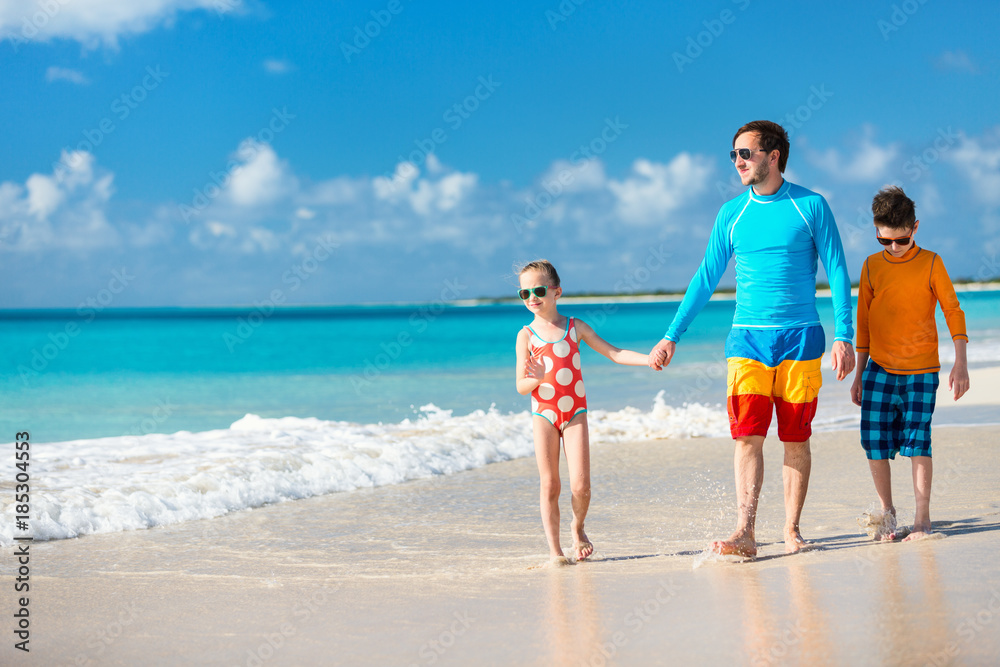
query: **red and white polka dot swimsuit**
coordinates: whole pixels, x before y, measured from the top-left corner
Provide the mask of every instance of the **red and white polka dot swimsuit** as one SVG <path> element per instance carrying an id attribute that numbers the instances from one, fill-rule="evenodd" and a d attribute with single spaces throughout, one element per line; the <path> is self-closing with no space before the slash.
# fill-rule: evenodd
<path id="1" fill-rule="evenodd" d="M 529 341 L 529 350 L 532 356 L 542 361 L 545 367 L 545 374 L 540 384 L 532 393 L 532 414 L 543 417 L 555 426 L 561 433 L 567 424 L 577 415 L 587 411 L 586 396 L 582 377 L 578 337 L 573 318 L 568 318 L 566 331 L 560 341 L 550 342 L 541 339 L 530 326 L 526 327 L 531 334 Z"/>

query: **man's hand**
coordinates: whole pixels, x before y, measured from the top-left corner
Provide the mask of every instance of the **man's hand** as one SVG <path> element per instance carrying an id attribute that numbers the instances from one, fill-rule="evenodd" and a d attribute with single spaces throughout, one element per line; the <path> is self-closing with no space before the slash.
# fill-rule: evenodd
<path id="1" fill-rule="evenodd" d="M 832 367 L 837 373 L 837 380 L 840 381 L 849 375 L 855 366 L 855 355 L 852 344 L 841 341 L 835 341 L 832 347 Z"/>
<path id="2" fill-rule="evenodd" d="M 660 371 L 670 363 L 674 355 L 677 343 L 663 338 L 649 353 L 648 364 L 653 370 Z"/>

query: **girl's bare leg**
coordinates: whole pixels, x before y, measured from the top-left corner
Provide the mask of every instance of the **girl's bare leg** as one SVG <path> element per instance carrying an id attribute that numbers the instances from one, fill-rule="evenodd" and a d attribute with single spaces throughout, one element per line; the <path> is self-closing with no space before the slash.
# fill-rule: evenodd
<path id="1" fill-rule="evenodd" d="M 574 555 L 577 560 L 587 559 L 593 552 L 593 546 L 583 529 L 591 498 L 590 456 L 589 443 L 589 428 L 586 413 L 580 413 L 564 428 L 563 439 L 571 485 L 573 518 L 571 527 L 574 543 Z"/>
<path id="2" fill-rule="evenodd" d="M 559 537 L 560 527 L 560 515 L 558 503 L 561 488 L 559 473 L 559 456 L 560 436 L 558 430 L 544 418 L 536 415 L 532 418 L 536 460 L 540 478 L 540 506 L 542 522 L 549 548 L 550 558 L 564 557 Z"/>

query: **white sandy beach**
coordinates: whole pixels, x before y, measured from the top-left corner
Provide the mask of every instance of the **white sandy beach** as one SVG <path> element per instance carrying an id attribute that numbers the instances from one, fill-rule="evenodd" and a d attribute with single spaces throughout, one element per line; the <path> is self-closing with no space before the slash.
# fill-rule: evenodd
<path id="1" fill-rule="evenodd" d="M 287 503 L 172 527 L 31 545 L 31 654 L 15 653 L 10 632 L 1 653 L 3 664 L 75 665 L 190 664 L 258 665 L 383 664 L 693 664 L 719 660 L 750 664 L 994 664 L 1000 652 L 1000 565 L 995 553 L 1000 527 L 999 461 L 993 427 L 936 429 L 933 521 L 941 537 L 917 543 L 873 544 L 862 534 L 855 519 L 875 499 L 863 454 L 853 431 L 816 435 L 812 481 L 802 529 L 821 549 L 784 557 L 781 542 L 780 446 L 769 445 L 758 535 L 762 553 L 756 562 L 737 564 L 706 559 L 699 553 L 709 539 L 727 535 L 733 520 L 731 445 L 726 439 L 663 440 L 594 447 L 594 501 L 587 529 L 599 553 L 595 561 L 556 569 L 543 567 L 545 546 L 537 511 L 537 475 L 533 459 L 521 459 L 447 477 Z M 908 461 L 897 460 L 895 488 L 904 520 L 913 507 Z M 16 604 L 9 587 L 1 611 L 10 620 Z M 12 580 L 8 552 L 3 578 Z"/>

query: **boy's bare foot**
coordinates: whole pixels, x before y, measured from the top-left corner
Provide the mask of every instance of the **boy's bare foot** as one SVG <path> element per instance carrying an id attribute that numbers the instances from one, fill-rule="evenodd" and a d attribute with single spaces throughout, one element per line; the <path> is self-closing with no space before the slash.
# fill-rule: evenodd
<path id="1" fill-rule="evenodd" d="M 902 541 L 913 541 L 928 538 L 934 533 L 930 524 L 919 525 L 914 524 L 908 535 Z"/>
<path id="2" fill-rule="evenodd" d="M 802 537 L 797 527 L 791 528 L 786 527 L 784 532 L 785 548 L 785 553 L 793 553 L 804 550 L 808 550 L 812 545 L 806 541 Z"/>
<path id="3" fill-rule="evenodd" d="M 720 555 L 735 555 L 747 557 L 756 557 L 757 551 L 755 539 L 753 533 L 746 533 L 736 532 L 727 540 L 713 541 L 710 545 L 709 550 Z"/>
<path id="4" fill-rule="evenodd" d="M 893 541 L 899 537 L 897 528 L 895 507 L 891 507 L 884 509 L 871 509 L 863 513 L 858 520 L 859 525 L 863 528 L 874 541 Z"/>

